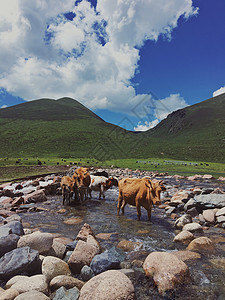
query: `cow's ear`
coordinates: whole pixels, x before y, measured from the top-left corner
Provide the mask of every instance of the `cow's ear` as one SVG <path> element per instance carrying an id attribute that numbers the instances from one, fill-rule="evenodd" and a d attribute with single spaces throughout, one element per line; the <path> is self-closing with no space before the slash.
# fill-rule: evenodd
<path id="1" fill-rule="evenodd" d="M 148 188 L 152 188 L 152 184 L 150 180 L 146 180 L 146 182 L 145 183 Z"/>

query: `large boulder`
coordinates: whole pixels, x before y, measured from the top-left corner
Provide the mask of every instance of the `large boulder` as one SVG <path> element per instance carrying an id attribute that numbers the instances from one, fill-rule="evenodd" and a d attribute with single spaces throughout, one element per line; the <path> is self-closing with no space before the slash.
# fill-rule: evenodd
<path id="1" fill-rule="evenodd" d="M 152 278 L 157 286 L 160 294 L 163 294 L 167 292 L 175 289 L 177 285 L 183 283 L 188 274 L 188 268 L 186 264 L 181 260 L 174 255 L 170 253 L 162 252 L 153 252 L 149 254 L 144 263 L 143 266 L 146 276 Z"/>
<path id="2" fill-rule="evenodd" d="M 53 235 L 50 233 L 42 233 L 39 231 L 33 233 L 25 235 L 20 238 L 18 242 L 18 248 L 28 246 L 33 249 L 37 250 L 40 254 L 44 254 L 48 252 L 51 248 L 53 243 Z"/>
<path id="3" fill-rule="evenodd" d="M 24 203 L 28 204 L 29 203 L 34 203 L 47 201 L 47 198 L 43 190 L 37 190 L 32 193 L 31 193 L 24 197 Z"/>
<path id="4" fill-rule="evenodd" d="M 29 247 L 24 247 L 22 248 L 18 248 L 11 251 L 7 253 L 3 256 L 0 259 L 0 279 L 7 279 L 13 276 L 21 274 L 21 273 L 26 274 L 35 274 L 40 273 L 40 266 L 41 262 L 39 258 L 39 254 L 38 251 L 34 250 Z"/>
<path id="5" fill-rule="evenodd" d="M 9 286 L 9 287 L 17 290 L 20 294 L 23 293 L 30 291 L 36 290 L 37 291 L 42 292 L 46 294 L 48 291 L 48 286 L 45 275 L 40 274 L 29 277 L 23 276 L 23 278 L 19 277 L 21 276 L 15 276 L 19 278 L 13 278 L 7 282 L 7 286 Z M 10 283 L 12 282 L 13 284 Z"/>
<path id="6" fill-rule="evenodd" d="M 0 238 L 0 257 L 1 257 L 6 253 L 17 248 L 17 243 L 20 237 L 18 235 L 14 234 L 10 234 L 4 237 Z"/>
<path id="7" fill-rule="evenodd" d="M 195 203 L 196 201 L 196 206 L 200 208 L 201 209 L 205 210 L 206 209 L 221 208 L 225 207 L 225 194 L 208 194 L 206 195 L 198 195 L 194 197 Z"/>
<path id="8" fill-rule="evenodd" d="M 49 286 L 52 291 L 54 291 L 58 289 L 63 286 L 64 287 L 67 289 L 69 289 L 75 287 L 79 289 L 79 290 L 83 287 L 84 283 L 84 282 L 78 279 L 71 276 L 64 275 L 61 275 L 54 277 L 50 282 Z"/>
<path id="9" fill-rule="evenodd" d="M 95 255 L 96 255 L 99 253 L 99 249 L 96 248 L 96 247 L 81 240 L 79 240 L 73 252 L 68 261 L 69 266 L 73 274 L 79 274 L 81 270 L 84 265 L 90 265 L 91 262 Z"/>
<path id="10" fill-rule="evenodd" d="M 71 275 L 71 272 L 67 263 L 56 257 L 48 256 L 46 257 L 45 257 L 42 263 L 42 274 L 46 276 L 48 282 L 52 280 L 55 277 L 59 275 Z"/>
<path id="11" fill-rule="evenodd" d="M 120 267 L 120 263 L 124 260 L 126 256 L 123 250 L 113 247 L 109 250 L 106 250 L 106 251 L 100 254 L 95 256 L 91 262 L 90 266 L 93 271 L 95 274 L 99 274 L 108 270 L 113 269 L 119 269 Z"/>
<path id="12" fill-rule="evenodd" d="M 12 300 L 16 298 L 19 294 L 20 293 L 16 290 L 12 288 L 13 289 L 9 289 L 0 294 L 0 300 Z"/>
<path id="13" fill-rule="evenodd" d="M 190 243 L 187 248 L 187 249 L 191 251 L 195 251 L 206 254 L 210 253 L 214 253 L 216 249 L 213 243 L 209 238 L 205 237 L 199 237 L 190 242 Z"/>
<path id="14" fill-rule="evenodd" d="M 203 217 L 206 222 L 210 223 L 214 223 L 215 221 L 215 210 L 211 209 L 206 209 L 208 210 L 204 210 L 203 213 Z"/>
<path id="15" fill-rule="evenodd" d="M 116 270 L 109 270 L 94 277 L 87 282 L 82 288 L 80 292 L 80 296 L 79 300 L 89 300 L 93 299 L 104 300 L 134 300 L 135 298 L 134 286 L 129 278 L 121 272 Z"/>

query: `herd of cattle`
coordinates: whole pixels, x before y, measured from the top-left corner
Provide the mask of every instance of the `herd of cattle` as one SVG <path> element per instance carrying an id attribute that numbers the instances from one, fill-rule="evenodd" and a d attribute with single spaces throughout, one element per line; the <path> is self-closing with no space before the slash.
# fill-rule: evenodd
<path id="1" fill-rule="evenodd" d="M 63 176 L 61 180 L 61 184 L 63 199 L 63 204 L 64 206 L 65 200 L 69 202 L 74 197 L 76 201 L 80 201 L 82 202 L 88 198 L 88 195 L 91 199 L 91 192 L 95 191 L 99 192 L 99 199 L 101 199 L 101 195 L 105 200 L 105 193 L 110 187 L 115 186 L 119 186 L 119 192 L 117 210 L 117 214 L 118 216 L 121 208 L 122 212 L 122 215 L 124 215 L 124 210 L 126 203 L 136 207 L 137 211 L 138 220 L 140 220 L 141 214 L 141 206 L 147 210 L 148 215 L 148 219 L 151 220 L 151 213 L 152 205 L 157 205 L 161 203 L 160 197 L 160 193 L 166 190 L 162 182 L 156 180 L 152 181 L 149 177 L 137 178 L 124 178 L 118 181 L 118 179 L 114 177 L 109 177 L 105 171 L 101 172 L 97 172 L 93 174 L 90 173 L 88 168 L 81 167 L 76 169 L 72 177 L 67 176 Z"/>

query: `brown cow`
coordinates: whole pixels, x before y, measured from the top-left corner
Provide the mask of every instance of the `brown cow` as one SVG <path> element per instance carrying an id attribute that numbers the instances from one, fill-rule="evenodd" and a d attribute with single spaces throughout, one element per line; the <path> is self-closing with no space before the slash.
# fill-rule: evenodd
<path id="1" fill-rule="evenodd" d="M 119 193 L 117 209 L 117 215 L 119 215 L 120 209 L 121 207 L 122 211 L 122 215 L 124 215 L 124 208 L 127 203 L 131 205 L 136 206 L 137 210 L 138 221 L 139 219 L 140 221 L 141 213 L 141 206 L 145 208 L 147 211 L 148 215 L 148 219 L 151 220 L 151 215 L 152 203 L 156 203 L 160 200 L 157 195 L 155 190 L 151 182 L 148 178 L 124 178 L 119 181 Z"/>
<path id="2" fill-rule="evenodd" d="M 91 182 L 91 178 L 90 176 L 89 169 L 87 168 L 81 167 L 76 169 L 74 174 L 72 178 L 76 182 L 78 189 L 80 197 L 80 200 L 83 201 L 85 197 L 85 201 L 87 198 L 87 194 L 88 188 Z"/>
<path id="3" fill-rule="evenodd" d="M 112 177 L 108 178 L 103 176 L 99 176 L 91 175 L 91 181 L 88 192 L 89 192 L 90 198 L 92 198 L 91 193 L 93 191 L 98 191 L 99 193 L 99 199 L 101 199 L 101 194 L 103 197 L 104 200 L 105 198 L 105 191 L 106 191 L 113 186 L 118 186 L 118 181 L 117 179 Z"/>
<path id="4" fill-rule="evenodd" d="M 63 199 L 63 206 L 66 199 L 67 200 L 70 204 L 70 200 L 72 197 L 74 192 L 76 193 L 76 182 L 68 176 L 63 176 L 61 180 L 61 184 Z M 76 194 L 75 195 L 76 198 Z"/>
<path id="5" fill-rule="evenodd" d="M 156 205 L 160 205 L 161 203 L 160 195 L 162 191 L 166 191 L 166 189 L 164 185 L 163 186 L 163 182 L 162 180 L 160 181 L 155 180 L 151 181 L 153 188 L 154 189 L 157 196 L 157 201 L 153 200 L 153 204 Z"/>

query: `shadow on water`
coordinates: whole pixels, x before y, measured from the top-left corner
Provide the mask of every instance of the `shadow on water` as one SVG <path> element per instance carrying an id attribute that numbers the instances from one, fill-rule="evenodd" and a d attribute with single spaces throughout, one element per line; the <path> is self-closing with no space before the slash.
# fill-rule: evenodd
<path id="1" fill-rule="evenodd" d="M 116 210 L 118 193 L 117 189 L 112 188 L 106 193 L 106 200 L 98 200 L 98 193 L 93 193 L 93 198 L 86 201 L 82 204 L 75 204 L 62 206 L 62 201 L 61 196 L 48 197 L 48 201 L 40 204 L 39 206 L 48 210 L 41 212 L 28 212 L 21 215 L 24 222 L 28 222 L 30 228 L 37 228 L 44 232 L 58 233 L 64 236 L 74 239 L 84 223 L 90 224 L 95 234 L 102 233 L 113 233 L 109 240 L 99 240 L 103 249 L 107 249 L 118 244 L 118 242 L 124 239 L 139 242 L 144 245 L 142 249 L 149 253 L 153 251 L 171 251 L 178 250 L 176 244 L 172 242 L 175 235 L 175 230 L 171 219 L 166 217 L 164 210 L 153 208 L 152 215 L 152 223 L 148 221 L 147 213 L 143 207 L 142 212 L 141 221 L 137 221 L 137 217 L 136 208 L 127 205 L 125 208 L 125 216 L 116 216 Z M 133 265 L 135 272 L 135 278 L 133 279 L 137 300 L 158 299 L 176 299 L 181 300 L 185 299 L 206 300 L 212 300 L 217 299 L 221 300 L 225 298 L 225 288 L 224 284 L 225 272 L 224 246 L 225 242 L 224 231 L 220 231 L 217 238 L 220 242 L 220 247 L 218 253 L 208 257 L 202 256 L 202 258 L 193 262 L 187 262 L 190 272 L 190 279 L 186 281 L 184 285 L 177 289 L 174 293 L 164 297 L 160 296 L 152 281 L 145 277 L 142 267 Z M 63 222 L 74 217 L 78 220 L 77 224 L 70 225 Z M 209 237 L 214 236 L 216 228 L 212 228 L 207 233 Z M 66 210 L 62 213 L 57 212 L 62 209 Z M 181 245 L 178 249 L 185 249 Z"/>

